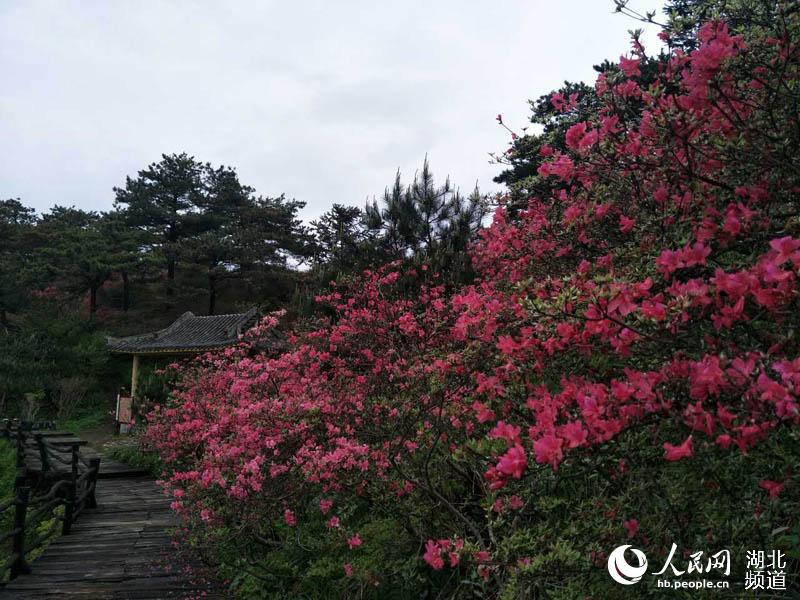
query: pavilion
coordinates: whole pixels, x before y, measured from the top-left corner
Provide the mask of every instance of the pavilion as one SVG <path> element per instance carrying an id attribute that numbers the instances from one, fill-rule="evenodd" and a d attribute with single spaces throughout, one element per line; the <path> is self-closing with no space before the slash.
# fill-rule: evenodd
<path id="1" fill-rule="evenodd" d="M 145 357 L 179 356 L 194 355 L 223 348 L 237 343 L 242 333 L 256 323 L 259 315 L 255 307 L 243 313 L 206 316 L 197 316 L 187 311 L 169 326 L 159 331 L 120 338 L 107 337 L 107 346 L 112 353 L 132 355 L 132 362 L 130 397 L 132 401 L 136 398 L 140 358 Z"/>

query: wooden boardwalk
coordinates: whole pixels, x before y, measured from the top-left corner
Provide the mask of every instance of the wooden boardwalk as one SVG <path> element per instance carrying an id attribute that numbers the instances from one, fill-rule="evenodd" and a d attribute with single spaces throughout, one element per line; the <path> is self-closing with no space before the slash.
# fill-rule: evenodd
<path id="1" fill-rule="evenodd" d="M 137 475 L 136 469 L 103 458 L 101 469 L 103 477 L 96 487 L 97 508 L 85 510 L 72 528 L 72 532 L 56 539 L 32 565 L 32 574 L 19 577 L 0 590 L 0 599 L 30 599 L 79 598 L 88 600 L 121 599 L 227 598 L 225 594 L 201 579 L 195 570 L 183 560 L 176 559 L 176 552 L 172 547 L 169 529 L 177 524 L 175 516 L 169 507 L 169 499 L 150 477 Z"/>

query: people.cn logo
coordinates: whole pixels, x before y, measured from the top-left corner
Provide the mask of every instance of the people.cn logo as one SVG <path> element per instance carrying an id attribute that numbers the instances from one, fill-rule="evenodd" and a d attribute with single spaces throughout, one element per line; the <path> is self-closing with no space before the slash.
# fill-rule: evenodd
<path id="1" fill-rule="evenodd" d="M 617 582 L 624 585 L 632 585 L 640 581 L 642 577 L 647 571 L 648 563 L 646 556 L 642 551 L 634 548 L 630 545 L 625 545 L 615 548 L 608 557 L 608 570 L 611 577 Z M 626 560 L 625 553 L 630 548 L 639 565 L 632 565 Z"/>

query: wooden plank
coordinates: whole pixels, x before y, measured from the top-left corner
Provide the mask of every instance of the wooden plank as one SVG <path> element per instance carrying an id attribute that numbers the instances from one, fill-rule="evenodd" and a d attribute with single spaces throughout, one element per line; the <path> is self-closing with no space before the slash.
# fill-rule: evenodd
<path id="1" fill-rule="evenodd" d="M 27 434 L 31 437 L 36 436 L 40 436 L 44 438 L 57 437 L 71 437 L 76 435 L 72 432 L 68 431 L 44 430 L 36 430 Z"/>
<path id="2" fill-rule="evenodd" d="M 99 476 L 100 479 L 106 479 L 116 477 L 136 477 L 149 475 L 147 469 L 140 467 L 135 467 L 110 459 L 103 459 L 101 462 Z"/>
<path id="3" fill-rule="evenodd" d="M 88 445 L 88 441 L 79 438 L 73 437 L 50 437 L 45 440 L 45 445 L 66 446 L 76 445 L 80 446 L 84 446 Z"/>

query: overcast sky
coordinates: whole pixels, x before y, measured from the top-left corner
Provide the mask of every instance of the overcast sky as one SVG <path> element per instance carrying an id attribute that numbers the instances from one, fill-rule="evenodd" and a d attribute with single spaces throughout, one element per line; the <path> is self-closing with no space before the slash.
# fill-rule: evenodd
<path id="1" fill-rule="evenodd" d="M 628 30 L 638 25 L 613 11 L 613 0 L 428 1 L 282 1 L 150 2 L 0 0 L 0 198 L 18 197 L 41 212 L 56 204 L 108 211 L 114 199 L 112 188 L 165 153 L 184 151 L 203 161 L 236 167 L 242 181 L 264 195 L 285 194 L 307 202 L 303 217 L 316 218 L 334 202 L 361 205 L 391 182 L 398 167 L 409 179 L 428 153 L 435 176 L 450 174 L 453 182 L 468 191 L 477 180 L 485 192 L 500 189 L 491 181 L 500 168 L 489 163 L 488 152 L 504 150 L 508 137 L 494 119 L 499 112 L 515 129 L 526 125 L 528 100 L 552 90 L 564 79 L 594 81 L 592 65 L 629 51 Z M 643 10 L 661 6 L 656 0 L 631 0 L 631 7 Z M 655 50 L 654 31 L 645 38 Z"/>

